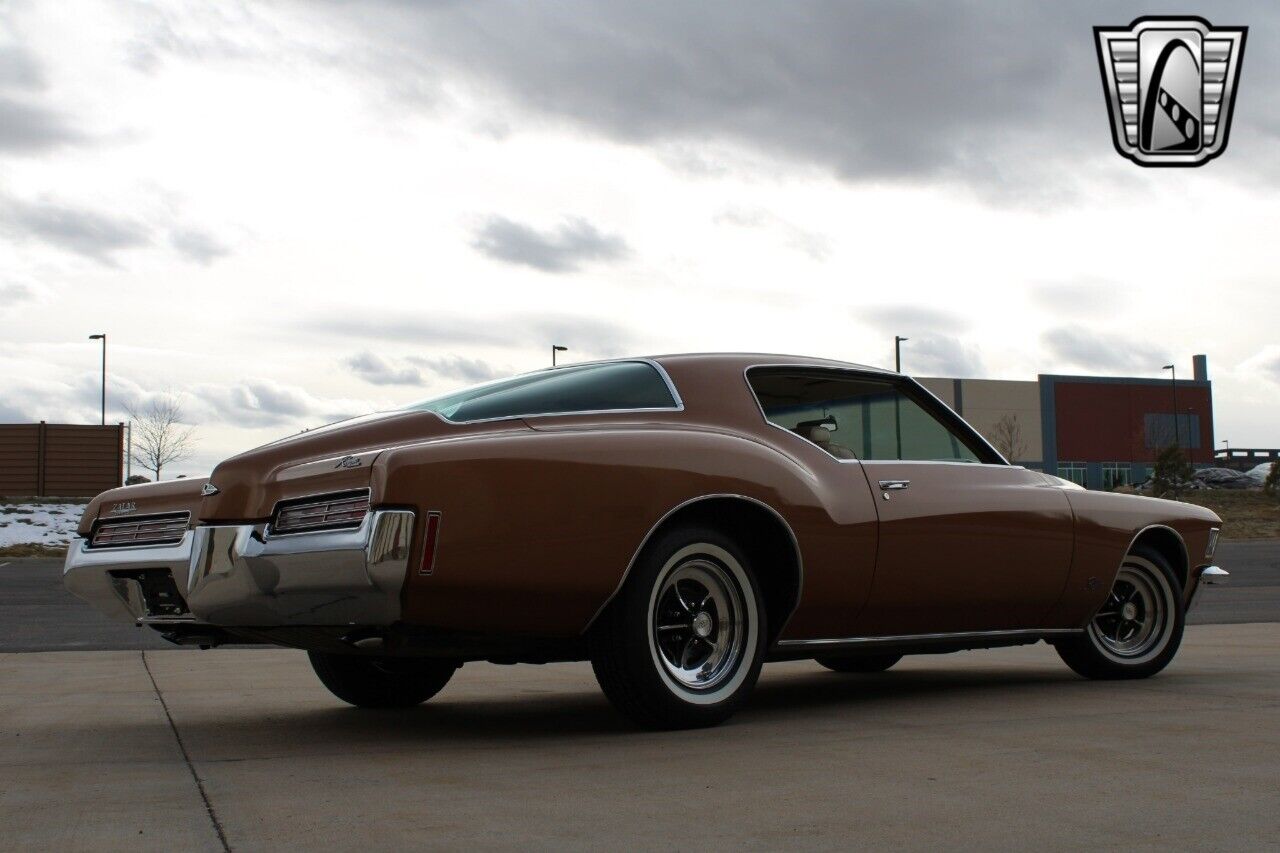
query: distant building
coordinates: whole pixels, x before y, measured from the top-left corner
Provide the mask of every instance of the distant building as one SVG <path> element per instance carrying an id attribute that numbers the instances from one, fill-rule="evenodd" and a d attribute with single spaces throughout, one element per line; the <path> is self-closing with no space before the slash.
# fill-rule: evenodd
<path id="1" fill-rule="evenodd" d="M 1214 432 L 1212 386 L 1207 374 L 1207 356 L 1195 355 L 1191 379 L 1179 378 L 1176 383 L 1160 378 L 1078 376 L 1041 374 L 1036 381 L 927 378 L 916 379 L 960 414 L 996 446 L 1000 447 L 997 434 L 1002 417 L 1016 418 L 1022 451 L 1011 461 L 1068 479 L 1094 490 L 1145 481 L 1160 448 L 1176 443 L 1186 450 L 1194 466 L 1202 467 L 1214 464 Z"/>

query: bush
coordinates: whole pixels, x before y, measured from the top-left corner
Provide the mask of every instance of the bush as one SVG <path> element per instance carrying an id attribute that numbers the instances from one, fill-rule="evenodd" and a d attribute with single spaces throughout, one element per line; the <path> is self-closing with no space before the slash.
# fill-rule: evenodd
<path id="1" fill-rule="evenodd" d="M 1153 494 L 1159 498 L 1171 493 L 1176 498 L 1180 489 L 1186 488 L 1190 483 L 1192 476 L 1192 468 L 1183 450 L 1177 445 L 1171 445 L 1160 450 L 1155 461 L 1152 477 Z"/>
<path id="2" fill-rule="evenodd" d="M 141 475 L 131 475 L 125 480 L 125 485 L 136 485 L 151 482 L 149 478 Z"/>
<path id="3" fill-rule="evenodd" d="M 1271 464 L 1269 472 L 1263 484 L 1263 490 L 1269 495 L 1280 498 L 1280 461 L 1276 461 Z"/>

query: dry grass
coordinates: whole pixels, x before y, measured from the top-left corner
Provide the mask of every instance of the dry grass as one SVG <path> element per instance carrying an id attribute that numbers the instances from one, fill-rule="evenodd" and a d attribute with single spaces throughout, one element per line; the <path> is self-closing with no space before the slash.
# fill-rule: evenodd
<path id="1" fill-rule="evenodd" d="M 1218 514 L 1224 521 L 1222 537 L 1232 539 L 1280 538 L 1280 500 L 1259 491 L 1203 490 L 1183 494 L 1180 499 L 1185 502 L 1209 508 Z"/>
<path id="2" fill-rule="evenodd" d="M 65 557 L 66 551 L 66 546 L 53 546 L 41 544 L 25 543 L 0 547 L 0 558 Z"/>

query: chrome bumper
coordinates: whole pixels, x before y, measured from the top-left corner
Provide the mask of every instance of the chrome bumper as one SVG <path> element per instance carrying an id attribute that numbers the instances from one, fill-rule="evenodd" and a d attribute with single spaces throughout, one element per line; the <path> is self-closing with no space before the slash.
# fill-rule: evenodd
<path id="1" fill-rule="evenodd" d="M 264 525 L 208 525 L 189 530 L 177 545 L 90 549 L 87 540 L 75 539 L 68 548 L 63 580 L 68 589 L 110 616 L 143 624 L 195 623 L 226 627 L 389 625 L 401 617 L 400 593 L 406 577 L 415 515 L 409 510 L 376 510 L 369 513 L 357 529 L 269 536 Z M 140 581 L 113 573 L 151 569 L 168 570 L 190 613 L 181 616 L 149 614 Z"/>
<path id="2" fill-rule="evenodd" d="M 1208 566 L 1200 571 L 1199 583 L 1202 585 L 1223 585 L 1227 583 L 1229 578 L 1229 573 L 1217 566 Z"/>
<path id="3" fill-rule="evenodd" d="M 1229 573 L 1217 566 L 1211 565 L 1199 568 L 1196 585 L 1189 591 L 1190 595 L 1186 604 L 1186 608 L 1189 612 L 1200 598 L 1199 590 L 1203 587 L 1213 585 L 1225 585 L 1229 579 Z"/>

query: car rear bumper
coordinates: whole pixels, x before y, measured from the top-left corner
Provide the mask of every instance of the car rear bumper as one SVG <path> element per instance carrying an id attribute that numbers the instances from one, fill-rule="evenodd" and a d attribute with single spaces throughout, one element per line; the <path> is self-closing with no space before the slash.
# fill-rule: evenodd
<path id="1" fill-rule="evenodd" d="M 205 525 L 186 532 L 181 542 L 171 545 L 90 549 L 87 539 L 74 539 L 67 553 L 63 579 L 67 588 L 108 615 L 140 624 L 199 624 L 228 627 L 388 625 L 400 620 L 401 592 L 406 576 L 415 515 L 408 510 L 374 510 L 367 514 L 358 528 L 271 536 L 265 525 Z"/>

